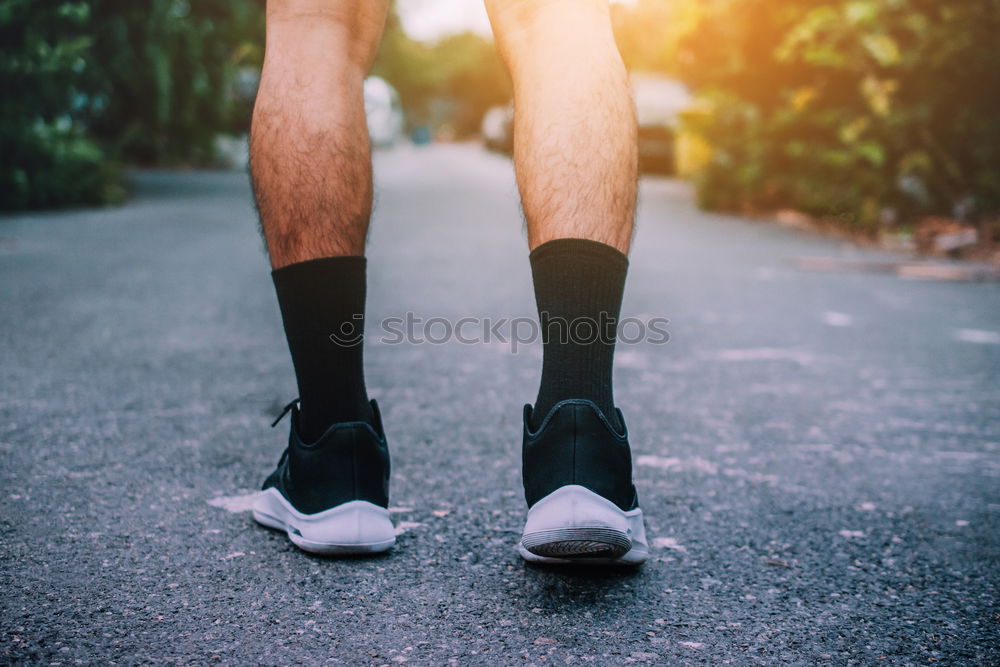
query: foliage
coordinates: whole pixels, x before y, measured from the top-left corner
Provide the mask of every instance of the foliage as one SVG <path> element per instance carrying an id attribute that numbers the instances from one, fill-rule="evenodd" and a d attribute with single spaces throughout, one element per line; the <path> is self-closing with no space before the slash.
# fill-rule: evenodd
<path id="1" fill-rule="evenodd" d="M 404 33 L 395 12 L 391 12 L 373 73 L 388 80 L 398 91 L 411 123 L 449 126 L 457 136 L 466 136 L 477 132 L 483 115 L 489 107 L 507 102 L 511 96 L 509 78 L 492 42 L 474 33 L 463 33 L 445 37 L 431 44 L 414 40 Z"/>
<path id="2" fill-rule="evenodd" d="M 122 198 L 118 166 L 121 161 L 163 164 L 211 162 L 217 133 L 243 131 L 248 124 L 252 90 L 241 92 L 233 85 L 240 68 L 259 64 L 263 34 L 263 0 L 221 0 L 203 3 L 186 0 L 148 0 L 139 4 L 131 0 L 0 0 L 0 41 L 4 51 L 0 63 L 0 84 L 5 92 L 0 105 L 0 209 L 15 209 L 113 201 Z"/>
<path id="3" fill-rule="evenodd" d="M 797 208 L 817 215 L 838 217 L 857 230 L 873 231 L 880 221 L 932 214 L 983 216 L 1000 212 L 1000 70 L 1000 53 L 993 44 L 1000 29 L 1000 0 L 963 3 L 944 3 L 926 0 L 674 0 L 655 40 L 661 50 L 622 45 L 628 57 L 673 70 L 700 93 L 700 102 L 687 118 L 687 128 L 698 133 L 712 146 L 712 157 L 695 177 L 703 204 L 719 208 Z M 635 12 L 663 11 L 664 2 L 640 2 Z M 627 27 L 635 17 L 627 16 L 620 23 Z"/>
<path id="4" fill-rule="evenodd" d="M 163 164 L 212 162 L 214 137 L 220 132 L 243 132 L 248 125 L 253 93 L 241 97 L 232 85 L 241 67 L 258 67 L 262 56 L 263 34 L 263 3 L 259 0 L 217 0 L 209 3 L 190 0 L 91 0 L 93 44 L 90 55 L 97 81 L 92 133 L 124 159 L 133 162 Z"/>
<path id="5" fill-rule="evenodd" d="M 0 5 L 0 42 L 3 46 L 3 55 L 0 59 L 0 86 L 5 92 L 0 101 L 0 208 L 12 209 L 81 203 L 95 203 L 119 196 L 114 187 L 115 169 L 106 162 L 104 152 L 86 135 L 83 120 L 87 90 L 79 85 L 86 70 L 85 58 L 92 41 L 83 29 L 89 17 L 88 6 L 82 2 L 40 2 L 36 0 L 1 0 Z"/>

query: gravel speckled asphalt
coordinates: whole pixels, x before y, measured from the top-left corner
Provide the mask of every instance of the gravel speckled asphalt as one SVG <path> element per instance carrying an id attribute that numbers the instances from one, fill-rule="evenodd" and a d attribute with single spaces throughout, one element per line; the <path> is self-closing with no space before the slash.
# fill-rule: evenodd
<path id="1" fill-rule="evenodd" d="M 620 346 L 616 396 L 628 419 L 654 557 L 641 571 L 590 572 L 527 568 L 513 552 L 525 510 L 519 487 L 520 407 L 533 397 L 541 355 L 537 344 L 511 354 L 504 344 L 391 345 L 373 339 L 384 317 L 533 316 L 526 252 L 509 161 L 466 145 L 399 149 L 376 156 L 378 201 L 370 251 L 368 380 L 383 408 L 394 457 L 392 507 L 400 538 L 394 552 L 376 559 L 323 560 L 298 553 L 282 536 L 253 525 L 245 501 L 279 457 L 288 425 L 269 430 L 268 422 L 294 394 L 294 383 L 243 173 L 145 173 L 137 176 L 137 198 L 122 208 L 17 216 L 0 219 L 2 534 L 0 660 L 13 663 L 450 664 L 678 663 L 997 664 L 1000 658 L 1000 285 L 905 280 L 886 274 L 807 272 L 791 263 L 798 257 L 871 258 L 875 253 L 772 225 L 696 211 L 686 186 L 660 178 L 645 181 L 624 315 L 670 317 L 670 344 Z"/>

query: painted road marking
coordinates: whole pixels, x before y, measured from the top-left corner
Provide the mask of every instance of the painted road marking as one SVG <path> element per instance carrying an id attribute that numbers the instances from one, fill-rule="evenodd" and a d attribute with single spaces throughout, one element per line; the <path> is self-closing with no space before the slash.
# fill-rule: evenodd
<path id="1" fill-rule="evenodd" d="M 984 330 L 968 329 L 958 329 L 953 332 L 953 337 L 955 341 L 977 344 L 1000 344 L 1000 332 Z"/>
<path id="2" fill-rule="evenodd" d="M 823 322 L 829 326 L 836 327 L 850 327 L 853 323 L 853 318 L 849 314 L 833 311 L 828 311 L 823 313 L 822 318 Z"/>
<path id="3" fill-rule="evenodd" d="M 231 496 L 224 496 L 211 499 L 206 502 L 212 506 L 221 508 L 233 513 L 239 513 L 251 511 L 255 500 L 260 492 L 255 491 L 245 493 Z"/>

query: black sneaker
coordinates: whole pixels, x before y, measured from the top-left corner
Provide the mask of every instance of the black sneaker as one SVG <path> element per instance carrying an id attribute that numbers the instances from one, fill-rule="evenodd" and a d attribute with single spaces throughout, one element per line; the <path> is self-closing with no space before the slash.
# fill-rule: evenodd
<path id="1" fill-rule="evenodd" d="M 527 521 L 517 550 L 526 561 L 545 563 L 577 563 L 639 565 L 649 557 L 642 512 L 633 483 L 631 456 L 623 416 L 617 411 L 623 431 L 617 432 L 597 406 L 589 400 L 573 399 L 556 404 L 535 432 L 530 429 L 532 406 L 524 406 L 523 479 L 528 508 Z"/>
<path id="2" fill-rule="evenodd" d="M 387 507 L 390 467 L 389 453 L 377 403 L 372 400 L 373 425 L 363 422 L 348 422 L 332 425 L 316 443 L 302 443 L 298 436 L 299 411 L 295 402 L 288 405 L 282 415 L 291 412 L 291 430 L 288 447 L 283 454 L 275 471 L 265 480 L 262 492 L 253 505 L 253 519 L 265 526 L 284 531 L 293 543 L 306 552 L 325 555 L 378 553 L 390 549 L 396 540 Z"/>

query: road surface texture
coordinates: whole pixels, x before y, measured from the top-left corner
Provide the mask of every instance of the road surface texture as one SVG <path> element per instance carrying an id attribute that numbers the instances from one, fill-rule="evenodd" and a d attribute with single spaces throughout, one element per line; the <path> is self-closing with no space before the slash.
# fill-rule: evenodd
<path id="1" fill-rule="evenodd" d="M 510 162 L 470 145 L 399 149 L 376 156 L 377 206 L 371 241 L 367 366 L 370 391 L 383 406 L 394 462 L 391 506 L 400 539 L 389 556 L 333 561 L 303 555 L 281 535 L 255 526 L 247 502 L 284 447 L 288 424 L 267 425 L 296 391 L 245 175 L 238 173 L 146 173 L 136 176 L 136 198 L 121 208 L 8 217 L 0 222 L 2 424 L 2 660 L 15 663 L 434 664 L 776 664 L 998 664 L 1000 653 L 1000 284 L 907 280 L 888 274 L 803 271 L 794 262 L 802 257 L 877 259 L 875 253 L 783 227 L 697 211 L 685 185 L 662 179 L 645 180 L 624 316 L 669 318 L 670 343 L 620 345 L 615 393 L 628 421 L 654 558 L 638 571 L 591 572 L 527 567 L 514 553 L 525 510 L 519 483 L 520 407 L 535 396 L 541 345 L 488 343 L 394 344 L 379 322 L 385 317 L 534 317 L 529 268 Z"/>

